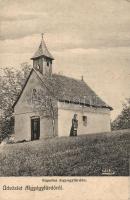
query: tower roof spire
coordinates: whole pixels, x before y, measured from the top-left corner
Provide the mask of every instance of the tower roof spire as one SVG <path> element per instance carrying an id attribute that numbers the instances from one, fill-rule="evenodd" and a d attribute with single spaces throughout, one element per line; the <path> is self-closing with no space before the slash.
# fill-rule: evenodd
<path id="1" fill-rule="evenodd" d="M 43 41 L 43 35 L 46 33 L 41 33 L 42 39 Z"/>
<path id="2" fill-rule="evenodd" d="M 42 37 L 41 42 L 38 49 L 35 53 L 33 57 L 30 59 L 35 59 L 39 57 L 44 56 L 49 58 L 53 60 L 54 60 L 54 58 L 49 51 L 50 50 L 48 50 L 43 37 L 44 33 L 41 34 Z"/>

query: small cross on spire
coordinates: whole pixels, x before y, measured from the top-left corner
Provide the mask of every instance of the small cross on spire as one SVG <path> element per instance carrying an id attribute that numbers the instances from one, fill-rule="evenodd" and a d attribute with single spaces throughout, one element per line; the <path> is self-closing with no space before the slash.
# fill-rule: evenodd
<path id="1" fill-rule="evenodd" d="M 43 35 L 46 33 L 41 33 L 42 39 L 43 41 Z"/>
<path id="2" fill-rule="evenodd" d="M 81 79 L 81 81 L 84 81 L 84 78 L 82 74 Z"/>

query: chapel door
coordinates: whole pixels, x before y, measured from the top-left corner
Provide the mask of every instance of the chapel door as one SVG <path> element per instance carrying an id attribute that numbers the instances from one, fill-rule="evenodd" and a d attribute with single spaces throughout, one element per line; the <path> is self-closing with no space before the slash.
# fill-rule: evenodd
<path id="1" fill-rule="evenodd" d="M 31 121 L 31 140 L 35 140 L 39 139 L 40 135 L 40 118 L 32 118 Z"/>

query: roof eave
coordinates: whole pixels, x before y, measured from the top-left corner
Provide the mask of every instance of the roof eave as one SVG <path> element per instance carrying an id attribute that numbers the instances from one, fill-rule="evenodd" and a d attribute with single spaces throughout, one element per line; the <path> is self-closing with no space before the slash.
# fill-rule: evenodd
<path id="1" fill-rule="evenodd" d="M 81 103 L 67 100 L 59 100 L 59 102 L 71 103 L 72 104 L 83 105 L 89 107 L 101 108 L 105 108 L 110 110 L 111 112 L 113 109 L 113 108 L 109 106 L 104 106 L 96 105 L 92 105 L 85 103 L 83 103 L 79 102 Z"/>
<path id="2" fill-rule="evenodd" d="M 14 108 L 15 107 L 23 92 L 24 88 L 25 88 L 30 77 L 34 69 L 32 68 L 27 78 L 23 87 L 16 100 L 12 106 L 13 110 Z"/>
<path id="3" fill-rule="evenodd" d="M 39 55 L 41 56 L 36 56 L 29 59 L 34 60 L 38 58 L 44 57 L 48 58 L 52 60 L 56 60 L 52 57 L 51 57 L 44 55 Z"/>

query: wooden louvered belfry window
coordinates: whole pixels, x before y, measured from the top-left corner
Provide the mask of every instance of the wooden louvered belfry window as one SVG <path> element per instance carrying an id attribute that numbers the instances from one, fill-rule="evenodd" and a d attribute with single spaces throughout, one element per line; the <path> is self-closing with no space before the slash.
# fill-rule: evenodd
<path id="1" fill-rule="evenodd" d="M 49 61 L 47 61 L 47 65 L 49 68 Z"/>

